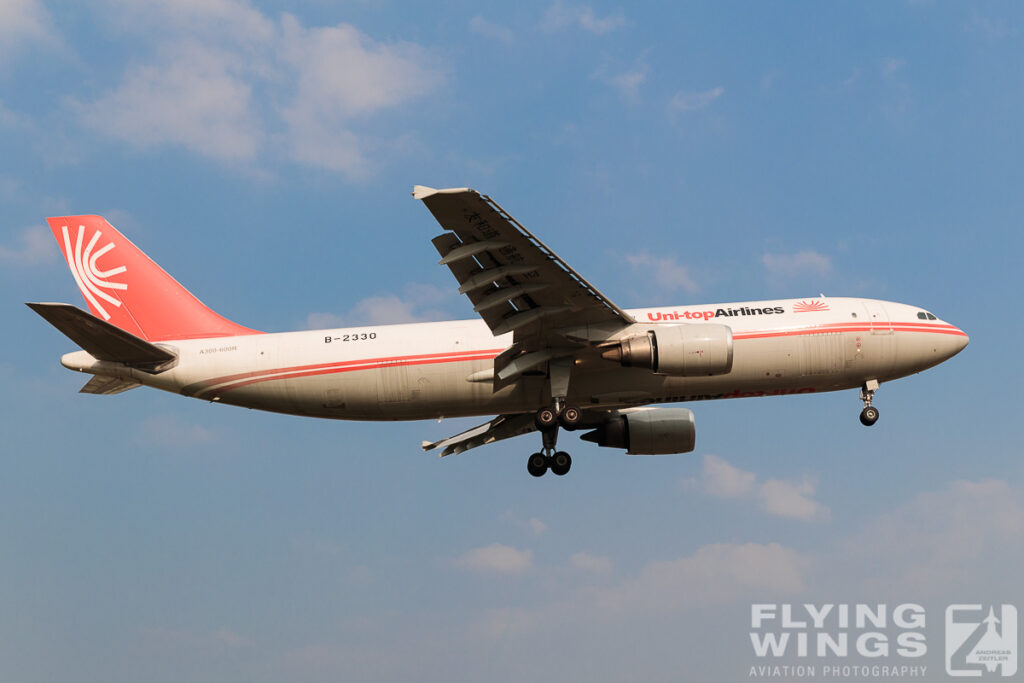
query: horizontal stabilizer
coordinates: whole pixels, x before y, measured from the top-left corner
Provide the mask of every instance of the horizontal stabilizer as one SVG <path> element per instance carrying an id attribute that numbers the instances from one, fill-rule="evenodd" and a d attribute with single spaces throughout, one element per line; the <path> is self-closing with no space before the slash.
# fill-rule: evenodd
<path id="1" fill-rule="evenodd" d="M 114 377 L 100 376 L 98 375 L 93 377 L 80 389 L 79 393 L 102 395 L 111 395 L 116 394 L 141 386 L 138 382 Z"/>
<path id="2" fill-rule="evenodd" d="M 176 354 L 140 338 L 92 315 L 72 305 L 63 303 L 26 303 L 29 307 L 95 358 L 99 360 L 121 363 L 156 373 L 166 369 L 177 360 Z"/>

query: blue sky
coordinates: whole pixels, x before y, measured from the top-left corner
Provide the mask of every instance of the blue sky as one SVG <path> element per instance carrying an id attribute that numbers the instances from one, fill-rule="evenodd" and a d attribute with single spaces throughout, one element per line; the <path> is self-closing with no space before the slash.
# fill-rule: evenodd
<path id="1" fill-rule="evenodd" d="M 941 611 L 951 602 L 1024 602 L 1020 584 L 1024 503 L 1019 400 L 1024 90 L 1023 12 L 1017 3 L 573 3 L 375 3 L 107 0 L 88 4 L 18 0 L 0 5 L 0 266 L 5 326 L 0 374 L 4 438 L 0 451 L 0 679 L 21 681 L 536 680 L 742 680 L 755 663 L 747 635 L 751 602 L 919 602 L 930 609 L 928 666 L 942 669 Z M 239 323 L 269 331 L 342 324 L 472 317 L 428 241 L 440 230 L 409 192 L 414 184 L 473 187 L 488 193 L 622 307 L 827 295 L 875 297 L 920 305 L 970 332 L 972 345 L 946 365 L 881 388 L 875 401 L 883 417 L 870 431 L 859 424 L 857 392 L 697 404 L 698 450 L 671 458 L 632 458 L 571 439 L 572 475 L 533 480 L 524 469 L 535 442 L 526 436 L 440 461 L 417 446 L 473 425 L 469 420 L 388 424 L 315 421 L 214 406 L 144 389 L 113 397 L 79 396 L 82 380 L 56 362 L 71 344 L 21 304 L 41 300 L 82 302 L 42 219 L 65 213 L 102 213 L 209 305 Z"/>

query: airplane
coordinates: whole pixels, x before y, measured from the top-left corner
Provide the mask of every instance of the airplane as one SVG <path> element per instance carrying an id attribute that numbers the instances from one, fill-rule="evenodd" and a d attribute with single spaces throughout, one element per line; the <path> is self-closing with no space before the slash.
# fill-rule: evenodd
<path id="1" fill-rule="evenodd" d="M 567 474 L 572 456 L 556 448 L 559 431 L 586 430 L 581 439 L 636 455 L 681 454 L 695 450 L 695 415 L 687 408 L 653 405 L 716 399 L 792 395 L 860 388 L 861 423 L 872 426 L 880 415 L 872 400 L 880 384 L 923 371 L 953 357 L 969 343 L 967 333 L 920 307 L 873 299 L 828 297 L 621 309 L 489 197 L 469 188 L 437 189 L 415 185 L 413 192 L 444 229 L 431 243 L 478 315 L 478 319 L 271 333 L 246 328 L 214 313 L 99 215 L 53 217 L 47 219 L 90 312 L 62 302 L 26 304 L 83 349 L 61 356 L 63 367 L 92 375 L 80 392 L 111 396 L 143 385 L 213 402 L 302 416 L 355 420 L 415 420 L 473 416 L 496 416 L 473 429 L 421 446 L 445 456 L 530 432 L 540 432 L 541 448 L 526 459 L 530 475 Z"/>

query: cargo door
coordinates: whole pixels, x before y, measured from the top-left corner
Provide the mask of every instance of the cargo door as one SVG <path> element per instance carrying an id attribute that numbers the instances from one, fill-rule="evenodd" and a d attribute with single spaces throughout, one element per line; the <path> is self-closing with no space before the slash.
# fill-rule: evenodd
<path id="1" fill-rule="evenodd" d="M 402 361 L 388 361 L 381 364 L 375 372 L 377 376 L 378 397 L 379 403 L 386 404 L 403 403 L 409 401 L 412 395 L 409 379 L 408 366 Z"/>
<path id="2" fill-rule="evenodd" d="M 863 346 L 865 360 L 876 376 L 883 376 L 891 370 L 895 363 L 896 343 L 894 331 L 886 309 L 882 302 L 873 300 L 864 300 L 864 305 L 870 324 L 870 331 L 863 340 Z"/>

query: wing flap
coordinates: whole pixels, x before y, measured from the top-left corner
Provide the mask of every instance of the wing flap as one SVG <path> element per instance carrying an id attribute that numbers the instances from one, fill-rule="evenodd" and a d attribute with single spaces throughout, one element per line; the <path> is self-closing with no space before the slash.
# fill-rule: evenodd
<path id="1" fill-rule="evenodd" d="M 461 453 L 473 448 L 534 431 L 537 431 L 532 414 L 517 414 L 515 415 L 500 415 L 485 424 L 479 425 L 454 436 L 435 442 L 423 442 L 421 447 L 425 451 L 441 448 L 440 457 Z"/>

